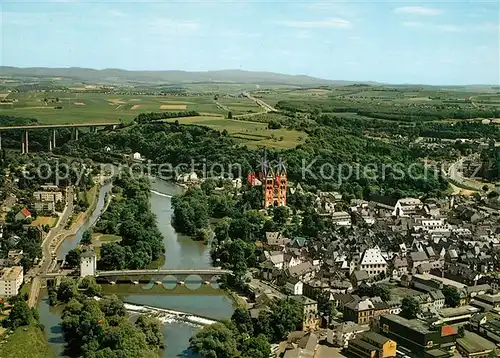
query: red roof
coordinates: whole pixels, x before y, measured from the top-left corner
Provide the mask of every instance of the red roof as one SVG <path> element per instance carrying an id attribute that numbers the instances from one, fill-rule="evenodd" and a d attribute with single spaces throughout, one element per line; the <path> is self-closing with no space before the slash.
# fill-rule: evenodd
<path id="1" fill-rule="evenodd" d="M 457 333 L 457 329 L 456 331 L 455 327 L 448 325 L 444 326 L 443 326 L 441 330 L 441 337 L 449 336 L 452 335 L 456 335 Z"/>
<path id="2" fill-rule="evenodd" d="M 31 214 L 29 210 L 25 208 L 24 208 L 22 209 L 21 210 L 21 211 L 25 217 L 27 217 L 31 216 Z"/>

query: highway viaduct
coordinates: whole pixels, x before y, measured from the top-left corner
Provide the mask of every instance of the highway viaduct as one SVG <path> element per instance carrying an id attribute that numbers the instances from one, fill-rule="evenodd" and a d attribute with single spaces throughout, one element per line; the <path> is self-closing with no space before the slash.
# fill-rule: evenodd
<path id="1" fill-rule="evenodd" d="M 100 127 L 113 127 L 114 130 L 120 123 L 115 122 L 103 123 L 98 123 L 95 122 L 91 123 L 63 124 L 28 125 L 20 126 L 0 126 L 0 151 L 2 148 L 2 132 L 16 130 L 22 130 L 24 131 L 21 138 L 21 154 L 29 154 L 29 137 L 28 132 L 33 130 L 48 129 L 52 129 L 51 139 L 49 137 L 49 151 L 52 151 L 56 146 L 56 130 L 63 128 L 69 128 L 73 129 L 72 137 L 74 140 L 78 140 L 78 128 L 90 128 L 91 131 L 96 131 Z"/>

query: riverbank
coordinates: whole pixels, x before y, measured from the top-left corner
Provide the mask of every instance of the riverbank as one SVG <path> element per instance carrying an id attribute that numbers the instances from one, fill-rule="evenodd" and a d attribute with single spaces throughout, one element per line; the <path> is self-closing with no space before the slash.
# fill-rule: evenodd
<path id="1" fill-rule="evenodd" d="M 47 343 L 44 333 L 39 327 L 33 324 L 29 326 L 23 326 L 16 329 L 12 334 L 5 338 L 0 345 L 0 357 L 5 358 L 54 358 L 55 354 L 54 352 Z"/>

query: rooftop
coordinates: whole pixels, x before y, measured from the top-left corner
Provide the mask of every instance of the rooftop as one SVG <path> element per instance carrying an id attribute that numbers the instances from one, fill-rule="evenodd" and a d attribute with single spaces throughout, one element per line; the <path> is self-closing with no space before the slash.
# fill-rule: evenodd
<path id="1" fill-rule="evenodd" d="M 457 344 L 466 351 L 470 354 L 477 353 L 489 350 L 495 350 L 495 344 L 473 332 L 466 331 L 464 337 L 460 338 L 457 338 Z"/>
<path id="2" fill-rule="evenodd" d="M 19 266 L 12 266 L 14 267 L 9 267 L 3 268 L 0 272 L 0 279 L 6 281 L 11 281 L 16 280 L 23 271 L 23 267 Z"/>
<path id="3" fill-rule="evenodd" d="M 419 320 L 415 319 L 409 320 L 398 315 L 391 314 L 389 315 L 383 316 L 381 317 L 390 321 L 394 322 L 407 327 L 418 332 L 423 334 L 427 334 L 431 332 L 431 331 L 427 325 L 423 322 Z"/>

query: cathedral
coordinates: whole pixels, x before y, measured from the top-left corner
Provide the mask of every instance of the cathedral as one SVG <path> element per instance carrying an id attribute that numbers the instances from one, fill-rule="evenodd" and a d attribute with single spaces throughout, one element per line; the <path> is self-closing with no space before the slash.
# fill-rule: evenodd
<path id="1" fill-rule="evenodd" d="M 262 185 L 263 191 L 263 204 L 265 209 L 274 206 L 286 206 L 287 187 L 288 185 L 286 169 L 281 160 L 275 169 L 265 163 L 262 166 L 262 172 L 258 173 L 258 180 L 254 172 L 248 174 L 248 183 L 251 185 Z"/>

